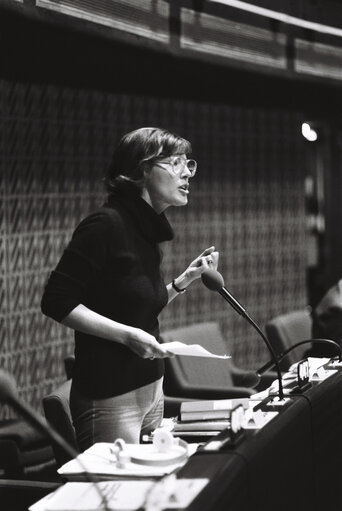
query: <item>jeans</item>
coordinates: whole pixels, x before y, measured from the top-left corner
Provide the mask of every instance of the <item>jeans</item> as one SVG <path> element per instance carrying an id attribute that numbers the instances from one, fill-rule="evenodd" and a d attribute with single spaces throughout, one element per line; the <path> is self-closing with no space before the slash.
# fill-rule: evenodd
<path id="1" fill-rule="evenodd" d="M 152 383 L 119 396 L 103 399 L 94 399 L 84 396 L 72 385 L 70 396 L 70 408 L 79 448 L 83 451 L 98 442 L 114 442 L 118 437 L 129 443 L 139 443 L 142 435 L 149 434 L 160 425 L 164 411 L 163 378 Z"/>

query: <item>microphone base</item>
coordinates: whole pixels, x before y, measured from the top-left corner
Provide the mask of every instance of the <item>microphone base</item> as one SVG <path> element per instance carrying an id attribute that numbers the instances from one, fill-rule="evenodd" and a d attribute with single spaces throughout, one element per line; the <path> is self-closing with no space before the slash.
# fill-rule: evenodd
<path id="1" fill-rule="evenodd" d="M 329 369 L 337 369 L 342 368 L 342 361 L 338 360 L 331 359 L 327 364 L 325 367 Z"/>
<path id="2" fill-rule="evenodd" d="M 312 383 L 311 382 L 307 382 L 306 384 L 300 385 L 295 386 L 294 388 L 290 390 L 290 394 L 292 395 L 301 394 L 306 391 L 312 387 Z"/>
<path id="3" fill-rule="evenodd" d="M 231 429 L 227 428 L 217 435 L 213 437 L 207 442 L 204 445 L 200 446 L 196 452 L 196 455 L 205 453 L 210 452 L 217 452 L 223 450 L 228 450 L 233 449 L 239 445 L 247 436 L 246 431 L 243 429 L 234 434 Z"/>
<path id="4" fill-rule="evenodd" d="M 279 411 L 290 404 L 292 400 L 290 397 L 285 397 L 281 400 L 278 395 L 274 394 L 269 396 L 262 401 L 257 405 L 254 408 L 255 411 L 260 410 L 263 412 L 274 411 Z"/>

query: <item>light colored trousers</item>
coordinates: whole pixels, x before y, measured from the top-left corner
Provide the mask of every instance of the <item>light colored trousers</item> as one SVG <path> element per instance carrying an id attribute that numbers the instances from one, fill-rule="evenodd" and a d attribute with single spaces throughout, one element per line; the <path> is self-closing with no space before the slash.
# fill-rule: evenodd
<path id="1" fill-rule="evenodd" d="M 119 396 L 103 399 L 91 399 L 83 395 L 73 386 L 71 387 L 70 400 L 70 405 L 73 422 L 76 432 L 77 440 L 80 450 L 84 451 L 96 442 L 114 442 L 118 437 L 129 443 L 139 443 L 142 435 L 149 434 L 160 425 L 164 412 L 163 377 L 157 381 Z"/>

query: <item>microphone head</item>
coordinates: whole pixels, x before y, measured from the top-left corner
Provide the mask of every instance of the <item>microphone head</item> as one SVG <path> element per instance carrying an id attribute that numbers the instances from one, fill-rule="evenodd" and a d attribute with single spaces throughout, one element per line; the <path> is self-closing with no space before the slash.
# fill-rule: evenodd
<path id="1" fill-rule="evenodd" d="M 5 402 L 10 400 L 17 395 L 16 383 L 13 376 L 1 369 L 0 370 L 0 402 Z"/>
<path id="2" fill-rule="evenodd" d="M 224 287 L 224 280 L 221 274 L 217 271 L 213 269 L 207 269 L 202 273 L 201 278 L 203 283 L 208 289 L 213 291 L 217 291 L 217 292 Z"/>

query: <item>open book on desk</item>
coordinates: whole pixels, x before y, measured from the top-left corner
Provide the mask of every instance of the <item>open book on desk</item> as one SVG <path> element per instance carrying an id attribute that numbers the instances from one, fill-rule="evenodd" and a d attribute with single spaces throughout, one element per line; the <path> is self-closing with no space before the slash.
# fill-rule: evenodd
<path id="1" fill-rule="evenodd" d="M 208 421 L 204 420 L 202 421 L 177 421 L 174 426 L 173 432 L 196 431 L 220 431 L 229 427 L 230 425 L 230 420 L 212 420 Z"/>

